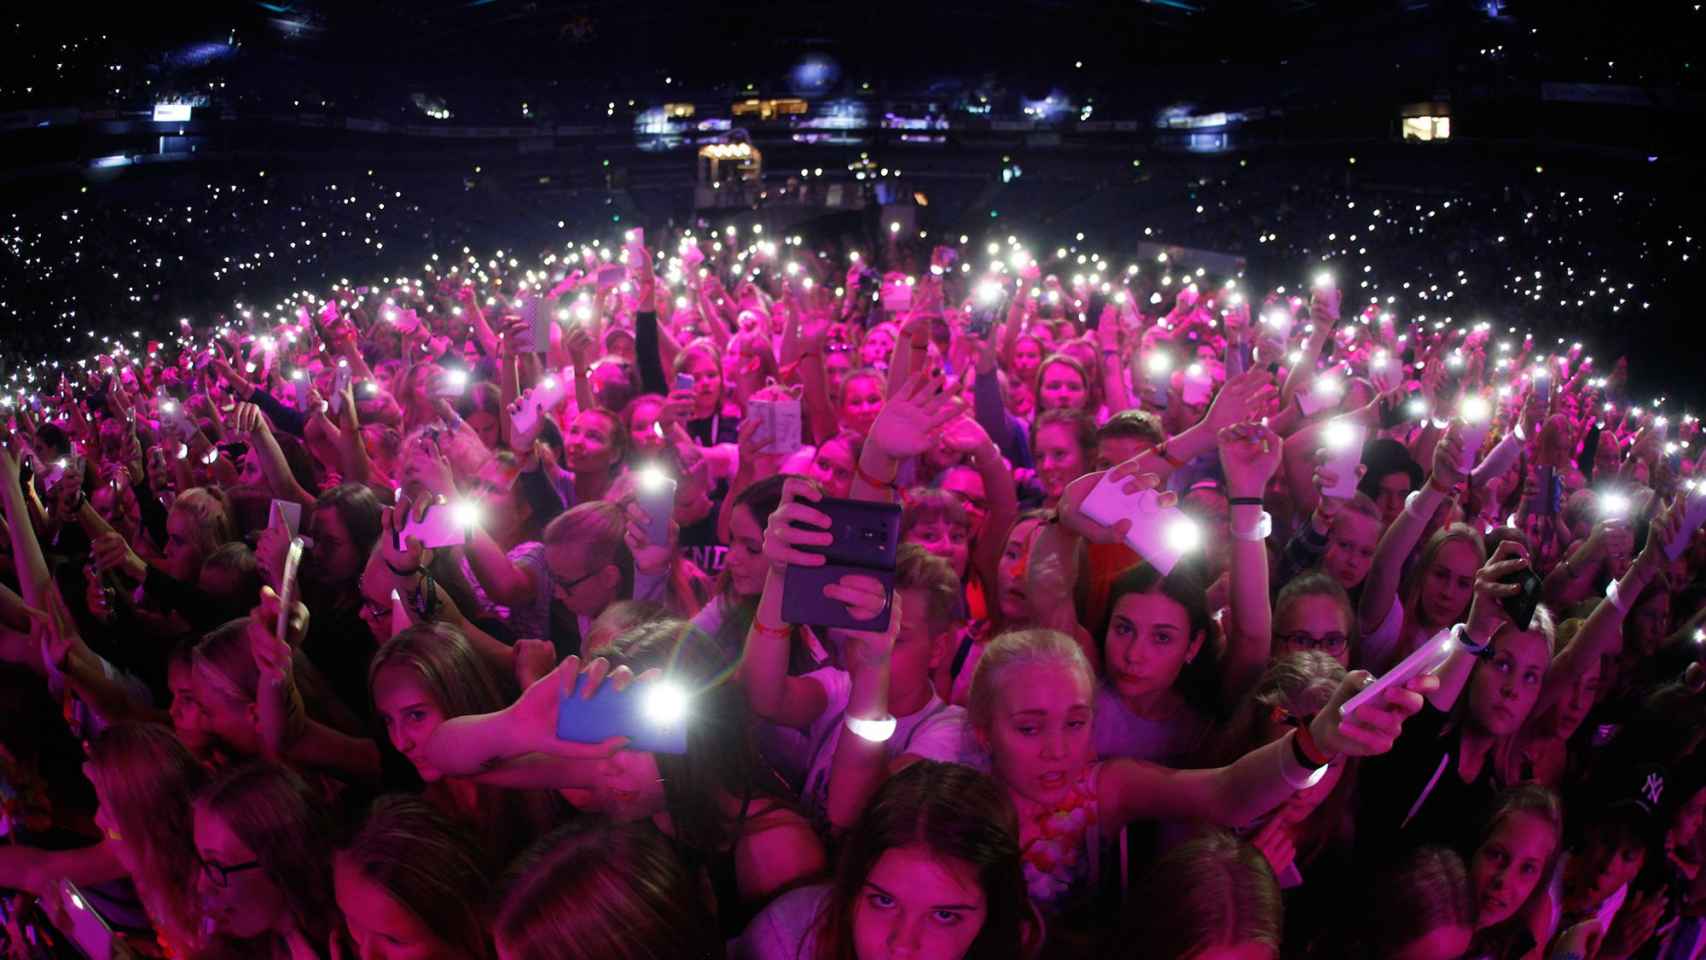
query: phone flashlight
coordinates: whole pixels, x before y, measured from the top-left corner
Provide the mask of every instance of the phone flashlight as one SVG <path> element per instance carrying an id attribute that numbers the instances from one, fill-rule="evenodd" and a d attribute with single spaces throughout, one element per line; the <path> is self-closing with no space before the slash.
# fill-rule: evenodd
<path id="1" fill-rule="evenodd" d="M 1629 499 L 1626 495 L 1619 493 L 1606 492 L 1600 494 L 1597 499 L 1597 504 L 1601 517 L 1619 519 L 1626 517 L 1630 506 Z"/>
<path id="2" fill-rule="evenodd" d="M 1187 517 L 1179 517 L 1167 526 L 1164 533 L 1168 547 L 1180 554 L 1196 550 L 1202 543 L 1202 532 L 1197 523 Z"/>
<path id="3" fill-rule="evenodd" d="M 1487 422 L 1491 415 L 1491 407 L 1486 399 L 1479 397 L 1466 397 L 1460 405 L 1460 414 L 1465 423 L 1478 424 Z"/>
<path id="4" fill-rule="evenodd" d="M 480 505 L 475 501 L 469 500 L 459 500 L 452 505 L 451 512 L 452 520 L 459 529 L 468 530 L 479 527 L 481 519 Z"/>
<path id="5" fill-rule="evenodd" d="M 467 370 L 455 369 L 447 371 L 446 378 L 449 385 L 458 389 L 465 388 L 468 382 L 468 375 Z"/>
<path id="6" fill-rule="evenodd" d="M 1146 368 L 1150 373 L 1159 375 L 1169 373 L 1172 367 L 1172 360 L 1170 356 L 1164 353 L 1157 352 L 1150 355 L 1146 361 Z"/>
<path id="7" fill-rule="evenodd" d="M 1334 284 L 1334 279 L 1331 273 L 1325 272 L 1317 274 L 1314 279 L 1314 285 L 1319 288 L 1331 288 Z"/>
<path id="8" fill-rule="evenodd" d="M 378 394 L 378 384 L 370 381 L 362 384 L 363 394 L 367 396 L 374 396 Z"/>
<path id="9" fill-rule="evenodd" d="M 977 294 L 979 302 L 987 307 L 994 304 L 1000 299 L 1002 288 L 998 283 L 988 282 L 979 286 Z"/>
<path id="10" fill-rule="evenodd" d="M 655 466 L 648 466 L 637 472 L 637 483 L 640 488 L 648 492 L 656 492 L 664 489 L 670 478 L 662 469 Z"/>
<path id="11" fill-rule="evenodd" d="M 649 684 L 642 703 L 642 711 L 647 719 L 658 726 L 677 726 L 685 717 L 688 711 L 689 701 L 686 691 L 677 684 L 666 681 L 658 681 Z"/>
<path id="12" fill-rule="evenodd" d="M 1337 451 L 1347 449 L 1356 442 L 1356 430 L 1350 424 L 1340 420 L 1335 420 L 1328 423 L 1323 432 L 1323 442 L 1328 449 Z"/>

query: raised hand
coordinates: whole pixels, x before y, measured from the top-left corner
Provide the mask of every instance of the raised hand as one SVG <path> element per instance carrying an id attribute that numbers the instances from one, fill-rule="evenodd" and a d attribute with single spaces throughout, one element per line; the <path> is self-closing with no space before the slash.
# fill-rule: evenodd
<path id="1" fill-rule="evenodd" d="M 917 371 L 888 399 L 872 425 L 867 440 L 892 459 L 898 461 L 921 454 L 930 448 L 936 431 L 963 411 L 964 403 L 957 395 L 953 382 L 944 377 L 940 370 Z"/>
<path id="2" fill-rule="evenodd" d="M 1229 379 L 1212 402 L 1203 422 L 1217 433 L 1224 428 L 1243 421 L 1258 420 L 1267 413 L 1268 405 L 1277 392 L 1271 381 L 1271 375 L 1264 369 L 1255 369 Z"/>
<path id="3" fill-rule="evenodd" d="M 1056 507 L 1060 523 L 1071 532 L 1091 543 L 1121 543 L 1132 526 L 1131 518 L 1122 518 L 1110 526 L 1104 526 L 1082 514 L 1081 506 L 1084 500 L 1104 477 L 1104 472 L 1095 472 L 1077 478 L 1067 484 Z M 1159 487 L 1160 479 L 1156 474 L 1142 472 L 1139 456 L 1127 461 L 1106 472 L 1111 482 L 1118 483 L 1122 491 L 1128 495 Z M 1177 496 L 1170 491 L 1161 494 L 1158 502 L 1161 507 L 1176 506 Z"/>
<path id="4" fill-rule="evenodd" d="M 147 565 L 132 549 L 121 533 L 109 531 L 95 537 L 91 545 L 97 569 L 101 572 L 119 572 L 136 582 L 144 581 L 147 573 Z"/>
<path id="5" fill-rule="evenodd" d="M 1231 425 L 1220 430 L 1217 435 L 1221 463 L 1229 496 L 1262 498 L 1268 481 L 1277 469 L 1283 452 L 1281 439 L 1270 429 L 1256 421 Z"/>
<path id="6" fill-rule="evenodd" d="M 833 542 L 833 535 L 827 531 L 832 523 L 827 515 L 807 504 L 821 500 L 822 494 L 814 484 L 802 478 L 793 477 L 785 482 L 781 503 L 770 516 L 764 538 L 763 551 L 773 570 L 780 572 L 790 565 L 810 567 L 820 566 L 827 561 L 823 555 L 806 552 L 801 547 L 826 546 Z"/>
<path id="7" fill-rule="evenodd" d="M 1388 687 L 1379 697 L 1348 716 L 1341 714 L 1341 705 L 1370 682 L 1373 678 L 1366 670 L 1357 670 L 1346 675 L 1326 707 L 1317 713 L 1310 726 L 1310 732 L 1318 748 L 1329 755 L 1372 756 L 1389 751 L 1401 732 L 1403 721 L 1422 708 L 1425 695 L 1438 688 L 1439 678 L 1430 674 L 1418 677 L 1401 686 Z"/>
<path id="8" fill-rule="evenodd" d="M 1500 543 L 1494 553 L 1477 573 L 1475 578 L 1474 593 L 1466 623 L 1471 637 L 1478 643 L 1486 643 L 1510 618 L 1504 610 L 1502 601 L 1520 592 L 1521 584 L 1503 582 L 1508 578 L 1531 565 L 1526 548 L 1515 540 L 1508 540 Z M 1520 624 L 1519 628 L 1526 629 L 1527 624 Z"/>

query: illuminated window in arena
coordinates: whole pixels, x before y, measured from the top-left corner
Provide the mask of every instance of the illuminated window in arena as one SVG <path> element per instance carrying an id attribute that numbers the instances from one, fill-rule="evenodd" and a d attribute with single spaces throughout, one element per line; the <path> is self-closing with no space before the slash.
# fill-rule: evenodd
<path id="1" fill-rule="evenodd" d="M 665 117 L 672 119 L 681 119 L 694 117 L 697 108 L 693 103 L 665 103 L 663 109 Z"/>
<path id="2" fill-rule="evenodd" d="M 732 114 L 737 117 L 756 115 L 761 120 L 769 120 L 778 116 L 803 115 L 808 112 L 808 105 L 806 101 L 797 98 L 766 99 L 749 99 L 734 103 L 731 108 Z"/>
<path id="3" fill-rule="evenodd" d="M 1423 142 L 1444 141 L 1451 138 L 1451 122 L 1449 105 L 1442 102 L 1409 104 L 1401 110 L 1401 136 L 1404 141 Z"/>

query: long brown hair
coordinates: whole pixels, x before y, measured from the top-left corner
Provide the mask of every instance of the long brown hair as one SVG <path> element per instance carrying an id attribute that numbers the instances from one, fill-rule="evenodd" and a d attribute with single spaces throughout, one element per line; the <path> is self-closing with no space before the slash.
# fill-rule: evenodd
<path id="1" fill-rule="evenodd" d="M 648 824 L 611 822 L 589 817 L 567 825 L 532 848 L 517 861 L 494 926 L 494 937 L 505 955 L 516 960 L 704 960 L 722 955 L 722 941 L 704 908 L 704 896 L 692 872 L 678 859 L 667 840 Z"/>
<path id="2" fill-rule="evenodd" d="M 438 939 L 456 949 L 461 960 L 491 960 L 493 953 L 488 932 L 487 900 L 491 889 L 493 870 L 488 854 L 462 829 L 431 804 L 413 797 L 389 796 L 376 800 L 364 825 L 336 854 L 342 864 L 352 868 L 381 888 Z"/>
<path id="3" fill-rule="evenodd" d="M 291 769 L 264 761 L 237 767 L 207 787 L 195 799 L 194 810 L 218 816 L 247 848 L 252 850 L 265 875 L 280 890 L 298 932 L 312 944 L 326 943 L 340 919 L 333 895 L 327 838 L 330 832 L 322 799 L 312 794 L 306 784 Z"/>
<path id="4" fill-rule="evenodd" d="M 1277 951 L 1282 939 L 1283 911 L 1279 886 L 1265 857 L 1251 846 L 1217 829 L 1173 848 L 1158 860 L 1132 899 L 1126 925 L 1106 955 L 1140 957 L 1146 960 L 1184 960 L 1209 947 L 1259 944 Z"/>
<path id="5" fill-rule="evenodd" d="M 497 676 L 456 627 L 430 621 L 410 626 L 383 644 L 369 663 L 368 684 L 370 698 L 381 671 L 394 668 L 410 675 L 447 718 L 494 713 L 508 705 L 511 698 Z M 547 830 L 565 809 L 557 795 L 549 791 L 507 789 L 478 783 L 475 788 L 475 808 L 468 824 L 493 853 L 502 859 L 513 856 Z M 442 781 L 427 786 L 426 797 L 442 810 L 456 811 L 448 782 Z"/>
<path id="6" fill-rule="evenodd" d="M 206 785 L 206 771 L 169 728 L 154 723 L 122 723 L 109 727 L 91 740 L 89 748 L 91 779 L 99 783 L 106 808 L 132 863 L 126 863 L 137 891 L 154 922 L 181 944 L 199 935 L 194 885 L 198 861 L 193 839 L 193 812 L 189 800 Z"/>
<path id="7" fill-rule="evenodd" d="M 816 960 L 856 960 L 852 932 L 852 914 L 873 868 L 887 851 L 908 846 L 926 846 L 935 858 L 960 861 L 974 870 L 985 899 L 984 923 L 965 955 L 966 960 L 1018 960 L 1032 955 L 1042 938 L 1042 925 L 1029 900 L 1022 865 L 1017 816 L 1006 793 L 991 777 L 960 764 L 918 761 L 887 780 L 844 842 L 834 881 L 819 913 Z"/>

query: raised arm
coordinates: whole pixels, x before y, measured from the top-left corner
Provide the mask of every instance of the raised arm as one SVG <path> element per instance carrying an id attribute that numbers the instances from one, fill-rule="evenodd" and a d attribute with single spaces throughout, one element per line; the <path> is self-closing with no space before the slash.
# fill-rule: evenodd
<path id="1" fill-rule="evenodd" d="M 1130 759 L 1109 760 L 1103 764 L 1099 786 L 1103 831 L 1113 831 L 1135 820 L 1173 819 L 1206 821 L 1229 827 L 1243 826 L 1287 800 L 1293 793 L 1311 784 L 1312 775 L 1334 757 L 1379 755 L 1389 750 L 1401 731 L 1403 721 L 1422 707 L 1424 695 L 1437 685 L 1433 677 L 1421 677 L 1404 687 L 1391 689 L 1349 717 L 1342 716 L 1338 706 L 1371 680 L 1365 671 L 1355 671 L 1344 678 L 1328 705 L 1317 714 L 1311 725 L 1248 753 L 1227 767 L 1205 770 L 1174 770 Z"/>
<path id="2" fill-rule="evenodd" d="M 1415 493 L 1403 511 L 1382 536 L 1363 587 L 1359 610 L 1359 624 L 1364 635 L 1375 630 L 1388 614 L 1396 597 L 1405 562 L 1415 549 L 1435 511 L 1461 479 L 1460 462 L 1462 442 L 1457 430 L 1454 426 L 1444 442 L 1436 446 L 1432 472 L 1422 490 Z"/>
<path id="3" fill-rule="evenodd" d="M 1234 703 L 1259 679 L 1271 654 L 1272 614 L 1269 598 L 1269 561 L 1264 527 L 1272 523 L 1263 509 L 1263 499 L 1268 480 L 1278 467 L 1282 445 L 1279 437 L 1260 423 L 1244 423 L 1221 429 L 1219 436 L 1220 459 L 1230 501 L 1231 550 L 1229 572 L 1231 619 L 1221 673 L 1223 702 Z"/>
<path id="4" fill-rule="evenodd" d="M 234 412 L 234 427 L 237 432 L 247 436 L 275 497 L 312 507 L 316 499 L 298 483 L 280 447 L 259 407 L 252 404 L 238 404 Z"/>
<path id="5" fill-rule="evenodd" d="M 792 630 L 782 619 L 783 584 L 787 566 L 821 566 L 825 558 L 797 549 L 802 546 L 824 546 L 833 538 L 827 529 L 829 518 L 809 505 L 823 496 L 814 485 L 802 478 L 790 478 L 784 485 L 782 503 L 770 516 L 763 548 L 770 565 L 756 614 L 747 636 L 738 674 L 754 713 L 761 718 L 797 729 L 808 729 L 827 708 L 827 693 L 815 679 L 788 676 L 789 646 Z"/>

